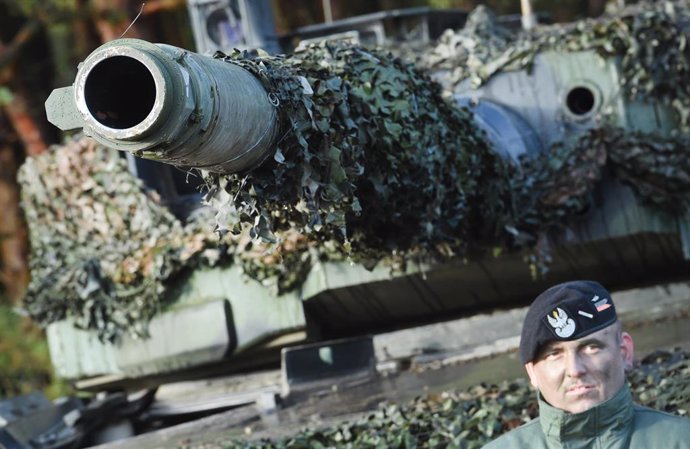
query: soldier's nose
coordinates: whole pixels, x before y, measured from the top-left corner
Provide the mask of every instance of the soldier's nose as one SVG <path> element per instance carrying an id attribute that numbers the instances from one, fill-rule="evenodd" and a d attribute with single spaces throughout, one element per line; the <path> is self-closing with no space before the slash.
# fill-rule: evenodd
<path id="1" fill-rule="evenodd" d="M 580 377 L 587 371 L 582 360 L 576 353 L 566 353 L 565 356 L 566 370 L 566 374 L 571 377 Z"/>

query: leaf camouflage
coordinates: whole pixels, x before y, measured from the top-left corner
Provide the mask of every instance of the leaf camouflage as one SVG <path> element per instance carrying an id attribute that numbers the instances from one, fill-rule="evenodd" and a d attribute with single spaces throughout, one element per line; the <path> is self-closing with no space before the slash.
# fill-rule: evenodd
<path id="1" fill-rule="evenodd" d="M 141 335 L 147 334 L 143 325 L 159 310 L 160 281 L 177 270 L 170 265 L 170 251 L 184 240 L 183 229 L 170 213 L 150 197 L 141 193 L 141 183 L 128 173 L 125 162 L 116 154 L 82 138 L 40 157 L 28 159 L 21 169 L 19 179 L 22 186 L 22 200 L 31 237 L 31 263 L 32 279 L 23 305 L 38 323 L 45 324 L 71 317 L 77 327 L 97 330 L 101 338 L 110 339 L 124 328 Z"/>
<path id="2" fill-rule="evenodd" d="M 214 219 L 207 209 L 199 211 L 184 225 L 162 206 L 154 192 L 145 192 L 142 181 L 129 173 L 125 159 L 114 150 L 107 149 L 86 138 L 78 138 L 61 147 L 54 148 L 39 157 L 29 158 L 20 170 L 19 179 L 22 186 L 22 201 L 31 237 L 31 281 L 23 306 L 34 320 L 44 325 L 70 317 L 78 328 L 95 330 L 101 341 L 114 341 L 124 333 L 145 338 L 149 320 L 164 307 L 165 293 L 170 281 L 183 274 L 186 267 L 236 262 L 255 272 L 251 267 L 260 264 L 264 278 L 290 279 L 301 272 L 286 272 L 276 259 L 282 252 L 288 253 L 284 259 L 291 267 L 297 267 L 300 261 L 291 261 L 290 254 L 299 254 L 295 249 L 303 245 L 303 239 L 287 234 L 281 246 L 270 253 L 246 235 L 218 237 L 209 223 Z"/>
<path id="3" fill-rule="evenodd" d="M 489 188 L 478 181 L 500 163 L 476 129 L 469 111 L 454 107 L 442 99 L 439 86 L 412 65 L 388 54 L 338 42 L 327 42 L 287 57 L 254 57 L 238 52 L 229 56 L 217 55 L 256 74 L 281 106 L 283 139 L 279 142 L 274 159 L 247 173 L 228 176 L 211 175 L 208 179 L 211 189 L 209 199 L 224 218 L 217 223 L 220 229 L 238 230 L 241 223 L 250 226 L 252 235 L 275 241 L 274 232 L 295 229 L 320 243 L 332 242 L 329 252 L 336 257 L 347 257 L 356 262 L 371 266 L 384 257 L 409 251 L 421 252 L 433 256 L 445 250 L 438 247 L 462 248 L 470 239 L 470 206 Z"/>
<path id="4" fill-rule="evenodd" d="M 593 189 L 607 172 L 630 184 L 645 202 L 680 214 L 687 213 L 690 191 L 690 148 L 685 135 L 661 138 L 604 126 L 552 146 L 546 152 L 522 157 L 518 166 L 497 156 L 474 124 L 471 112 L 446 100 L 441 86 L 412 64 L 383 50 L 370 50 L 343 42 L 325 42 L 285 57 L 240 52 L 216 57 L 249 70 L 261 81 L 280 112 L 280 138 L 273 156 L 251 172 L 232 175 L 204 174 L 208 188 L 205 199 L 215 217 L 205 211 L 183 226 L 128 173 L 122 158 L 82 139 L 28 161 L 22 171 L 23 199 L 31 234 L 33 279 L 24 305 L 33 318 L 44 324 L 72 317 L 79 327 L 97 330 L 100 337 L 112 341 L 124 332 L 145 337 L 147 323 L 164 305 L 168 284 L 198 264 L 238 264 L 249 277 L 280 292 L 298 288 L 318 260 L 347 260 L 371 268 L 379 264 L 403 271 L 408 263 L 438 263 L 453 258 L 470 259 L 494 252 L 523 250 L 534 276 L 549 269 L 548 233 L 566 226 L 590 205 Z M 464 78 L 483 81 L 499 71 L 525 67 L 541 50 L 574 51 L 592 49 L 607 57 L 620 58 L 629 95 L 655 97 L 681 110 L 688 101 L 684 80 L 690 60 L 679 23 L 689 18 L 684 4 L 662 2 L 626 11 L 615 17 L 553 27 L 515 38 L 495 25 L 486 9 L 475 12 L 458 40 L 459 58 L 450 62 Z M 657 65 L 669 66 L 663 77 Z"/>
<path id="5" fill-rule="evenodd" d="M 682 131 L 690 131 L 690 95 L 685 82 L 690 74 L 690 48 L 687 44 L 687 27 L 690 20 L 690 11 L 687 1 L 670 1 L 648 2 L 644 1 L 600 18 L 583 20 L 571 23 L 538 27 L 528 32 L 513 32 L 498 25 L 493 15 L 483 7 L 475 9 L 470 15 L 464 29 L 456 32 L 448 31 L 442 35 L 437 46 L 417 59 L 419 64 L 445 75 L 438 78 L 450 92 L 461 82 L 470 82 L 473 87 L 479 87 L 494 75 L 501 72 L 529 68 L 537 54 L 544 51 L 569 52 L 592 50 L 602 57 L 619 61 L 622 73 L 622 86 L 630 99 L 651 99 L 671 105 L 678 112 Z"/>
<path id="6" fill-rule="evenodd" d="M 547 270 L 546 231 L 567 224 L 568 219 L 588 207 L 591 193 L 607 161 L 617 168 L 613 171 L 632 186 L 648 202 L 681 213 L 687 205 L 688 179 L 687 150 L 682 138 L 637 134 L 626 137 L 624 131 L 607 127 L 554 145 L 546 154 L 523 157 L 519 169 L 488 152 L 480 134 L 467 123 L 466 111 L 461 109 L 463 121 L 459 127 L 454 107 L 449 110 L 439 97 L 444 95 L 411 66 L 387 53 L 336 43 L 324 43 L 289 57 L 251 57 L 246 54 L 218 55 L 257 74 L 269 92 L 280 98 L 285 136 L 274 160 L 248 174 L 208 178 L 213 192 L 229 192 L 224 198 L 241 198 L 233 204 L 216 202 L 215 207 L 237 227 L 240 222 L 253 227 L 253 235 L 271 238 L 273 230 L 294 229 L 320 243 L 331 242 L 320 254 L 329 258 L 346 257 L 370 267 L 383 260 L 395 267 L 404 267 L 406 260 L 438 261 L 451 256 L 482 253 L 487 247 L 536 249 L 534 269 Z M 492 13 L 481 6 L 470 15 L 466 27 L 454 35 L 456 53 L 426 65 L 438 70 L 454 66 L 459 80 L 475 79 L 477 85 L 500 71 L 520 69 L 529 65 L 538 51 L 552 50 L 564 52 L 594 49 L 604 57 L 621 58 L 624 73 L 656 70 L 660 61 L 675 60 L 677 81 L 686 75 L 681 68 L 688 60 L 680 23 L 687 18 L 684 7 L 671 4 L 636 7 L 611 18 L 550 27 L 518 38 L 496 24 Z M 674 25 L 664 33 L 665 52 L 648 50 L 643 68 L 637 51 L 653 31 L 669 23 Z M 684 94 L 671 97 L 660 94 L 668 80 L 658 76 L 645 94 L 678 107 Z M 408 112 L 411 102 L 392 99 L 412 99 L 414 114 L 390 114 L 390 103 Z M 424 158 L 424 151 L 439 144 L 445 144 L 434 159 Z M 624 45 L 606 40 L 615 31 L 619 37 L 625 31 Z M 639 152 L 627 155 L 625 146 L 635 140 Z M 429 107 L 431 121 L 420 120 L 420 112 Z M 630 96 L 643 96 L 639 88 L 630 88 Z M 649 177 L 655 165 L 656 181 Z M 375 71 L 397 75 L 376 76 Z M 382 98 L 391 100 L 381 108 Z M 220 229 L 231 228 L 221 221 Z M 286 184 L 298 189 L 286 191 Z"/>
<path id="7" fill-rule="evenodd" d="M 292 437 L 274 440 L 236 441 L 225 443 L 225 449 L 342 448 L 450 448 L 473 449 L 480 448 L 500 435 L 536 418 L 538 414 L 536 395 L 527 379 L 521 378 L 498 385 L 478 385 L 463 391 L 449 391 L 421 396 L 402 404 L 380 404 L 379 409 L 353 421 L 322 429 L 304 429 Z M 627 377 L 635 402 L 656 409 L 687 417 L 690 410 L 690 384 L 686 381 L 690 375 L 690 353 L 678 350 L 670 352 L 659 351 L 644 358 Z"/>

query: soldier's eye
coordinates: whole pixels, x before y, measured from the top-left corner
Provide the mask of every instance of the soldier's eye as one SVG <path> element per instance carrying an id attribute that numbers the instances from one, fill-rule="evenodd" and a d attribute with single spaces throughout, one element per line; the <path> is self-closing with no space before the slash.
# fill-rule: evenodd
<path id="1" fill-rule="evenodd" d="M 551 351 L 546 351 L 543 355 L 544 358 L 547 359 L 553 359 L 557 357 L 560 353 L 559 351 L 555 350 L 549 350 Z"/>

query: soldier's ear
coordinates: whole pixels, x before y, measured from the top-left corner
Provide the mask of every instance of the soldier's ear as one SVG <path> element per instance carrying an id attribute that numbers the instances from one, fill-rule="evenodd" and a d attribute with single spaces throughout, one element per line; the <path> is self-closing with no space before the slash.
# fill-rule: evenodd
<path id="1" fill-rule="evenodd" d="M 626 332 L 621 332 L 621 342 L 620 347 L 624 362 L 625 370 L 627 371 L 632 369 L 634 357 L 634 345 L 633 340 L 630 334 Z"/>
<path id="2" fill-rule="evenodd" d="M 525 368 L 528 374 L 531 383 L 537 390 L 539 389 L 538 380 L 538 379 L 535 372 L 534 363 L 532 362 L 527 362 L 529 363 L 525 364 Z"/>

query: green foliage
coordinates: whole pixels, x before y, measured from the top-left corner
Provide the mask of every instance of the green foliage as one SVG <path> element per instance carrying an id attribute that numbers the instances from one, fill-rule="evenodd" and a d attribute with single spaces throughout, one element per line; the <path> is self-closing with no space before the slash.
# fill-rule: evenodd
<path id="1" fill-rule="evenodd" d="M 0 86 L 0 107 L 3 107 L 8 105 L 12 102 L 13 98 L 13 95 L 10 89 L 4 86 Z"/>
<path id="2" fill-rule="evenodd" d="M 39 16 L 46 12 L 71 11 L 75 11 L 77 7 L 77 0 L 19 0 L 12 3 L 14 7 L 25 16 L 34 17 Z"/>
<path id="3" fill-rule="evenodd" d="M 66 394 L 69 390 L 68 386 L 53 377 L 47 345 L 43 332 L 26 318 L 17 314 L 10 306 L 0 304 L 0 398 L 10 397 L 31 392 L 37 390 L 44 390 L 49 397 L 55 397 Z"/>

